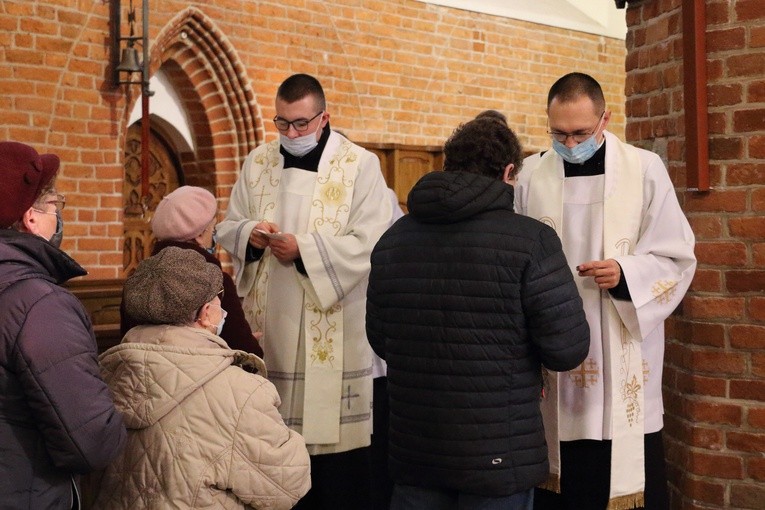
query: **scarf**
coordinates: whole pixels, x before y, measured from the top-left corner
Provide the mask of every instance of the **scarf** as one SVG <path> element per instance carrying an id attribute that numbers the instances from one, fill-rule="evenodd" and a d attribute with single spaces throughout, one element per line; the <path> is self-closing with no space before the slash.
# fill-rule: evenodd
<path id="1" fill-rule="evenodd" d="M 305 373 L 302 434 L 308 444 L 331 444 L 340 442 L 340 413 L 342 397 L 343 359 L 343 307 L 339 302 L 323 310 L 307 279 L 300 279 L 306 292 L 303 310 L 303 330 L 306 342 L 305 355 Z M 316 184 L 313 192 L 307 232 L 313 234 L 316 244 L 321 246 L 323 236 L 335 236 L 344 233 L 349 217 L 354 185 L 361 160 L 357 146 L 344 139 L 326 165 L 318 167 Z M 274 141 L 253 152 L 251 161 L 258 179 L 252 191 L 254 196 L 277 196 L 282 167 L 279 163 L 279 142 Z M 264 331 L 272 253 L 268 247 L 259 262 L 248 300 L 251 304 L 254 322 L 260 330 Z M 277 204 L 272 201 L 260 201 L 252 212 L 257 217 L 273 223 Z M 338 288 L 339 298 L 343 290 Z"/>
<path id="2" fill-rule="evenodd" d="M 620 318 L 609 294 L 604 289 L 601 299 L 603 314 L 603 377 L 609 382 L 606 386 L 612 404 L 610 413 L 612 440 L 610 487 L 608 510 L 625 510 L 642 506 L 644 501 L 644 432 L 642 359 L 640 339 L 632 337 Z M 634 148 L 613 137 L 608 137 L 604 193 L 603 220 L 604 259 L 631 254 L 634 250 L 638 239 L 642 206 L 643 177 L 639 156 Z M 528 214 L 555 229 L 561 239 L 565 238 L 562 218 L 565 181 L 562 160 L 554 151 L 548 151 L 541 158 L 529 181 L 530 197 L 538 188 L 545 191 L 535 194 L 538 198 L 529 201 Z M 542 406 L 549 452 L 551 474 L 544 488 L 560 492 L 560 455 L 559 430 L 567 425 L 560 421 L 559 396 L 559 373 L 545 373 L 546 392 Z"/>

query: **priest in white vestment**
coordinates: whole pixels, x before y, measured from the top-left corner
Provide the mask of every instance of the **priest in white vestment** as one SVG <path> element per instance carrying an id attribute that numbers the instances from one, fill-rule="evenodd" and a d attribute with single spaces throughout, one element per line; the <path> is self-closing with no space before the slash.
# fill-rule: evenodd
<path id="1" fill-rule="evenodd" d="M 366 289 L 372 249 L 391 221 L 392 207 L 377 156 L 330 130 L 324 93 L 317 79 L 300 73 L 285 80 L 277 91 L 275 124 L 281 138 L 254 149 L 246 159 L 232 193 L 225 220 L 216 227 L 221 244 L 232 256 L 238 290 L 243 299 L 243 307 L 254 331 L 263 331 L 262 345 L 269 374 L 282 399 L 280 411 L 287 425 L 303 435 L 311 455 L 313 488 L 296 508 L 362 509 L 369 507 L 369 457 L 372 393 L 372 353 L 365 334 Z"/>
<path id="2" fill-rule="evenodd" d="M 549 91 L 547 112 L 553 149 L 526 158 L 515 190 L 517 211 L 551 225 L 558 233 L 584 303 L 591 334 L 590 352 L 583 365 L 569 372 L 545 374 L 545 397 L 542 402 L 551 469 L 546 489 L 561 493 L 560 497 L 540 490 L 534 508 L 606 508 L 610 509 L 661 508 L 667 507 L 665 463 L 660 432 L 663 426 L 662 379 L 664 344 L 664 321 L 681 302 L 695 272 L 694 235 L 681 209 L 662 159 L 654 153 L 625 144 L 605 129 L 610 117 L 599 83 L 584 73 L 571 73 L 558 80 Z"/>

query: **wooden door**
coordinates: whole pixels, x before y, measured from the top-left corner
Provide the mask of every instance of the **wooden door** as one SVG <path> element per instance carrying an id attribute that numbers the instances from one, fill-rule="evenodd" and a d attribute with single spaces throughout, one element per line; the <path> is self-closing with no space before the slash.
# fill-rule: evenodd
<path id="1" fill-rule="evenodd" d="M 150 222 L 157 205 L 165 195 L 176 189 L 183 180 L 175 155 L 161 137 L 152 131 L 150 135 L 149 171 L 148 176 L 149 182 L 148 195 L 145 200 L 141 201 L 141 129 L 139 121 L 128 128 L 125 147 L 125 175 L 123 189 L 124 223 L 123 267 L 126 276 L 132 274 L 139 263 L 151 254 L 154 242 L 150 226 Z"/>

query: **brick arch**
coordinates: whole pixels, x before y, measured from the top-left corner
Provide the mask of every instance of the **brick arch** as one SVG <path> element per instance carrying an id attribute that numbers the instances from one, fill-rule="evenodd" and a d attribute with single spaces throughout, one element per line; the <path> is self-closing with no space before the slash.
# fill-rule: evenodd
<path id="1" fill-rule="evenodd" d="M 196 8 L 188 7 L 168 22 L 158 35 L 152 50 L 152 69 L 162 68 L 170 78 L 189 116 L 190 126 L 197 150 L 193 155 L 179 155 L 188 183 L 216 189 L 218 196 L 228 196 L 244 157 L 266 137 L 259 106 L 244 66 L 231 43 L 213 21 Z"/>

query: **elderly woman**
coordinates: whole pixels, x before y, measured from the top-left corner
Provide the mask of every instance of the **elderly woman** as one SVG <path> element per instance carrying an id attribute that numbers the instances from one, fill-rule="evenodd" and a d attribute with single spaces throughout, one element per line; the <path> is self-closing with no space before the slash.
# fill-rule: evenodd
<path id="1" fill-rule="evenodd" d="M 129 330 L 120 344 L 101 354 L 102 374 L 113 393 L 116 407 L 123 413 L 128 430 L 128 443 L 122 455 L 105 470 L 93 507 L 100 509 L 173 508 L 254 508 L 287 509 L 292 507 L 310 488 L 309 459 L 303 438 L 285 425 L 277 409 L 280 401 L 274 386 L 266 380 L 263 361 L 253 354 L 232 350 L 217 334 L 226 315 L 220 303 L 224 284 L 221 271 L 193 250 L 169 247 L 142 262 L 126 282 L 123 296 L 125 309 L 140 325 Z"/>
<path id="2" fill-rule="evenodd" d="M 182 186 L 165 196 L 157 207 L 151 222 L 152 230 L 156 240 L 152 255 L 169 246 L 173 246 L 194 251 L 203 255 L 208 262 L 221 268 L 221 264 L 214 254 L 216 245 L 215 227 L 217 220 L 217 201 L 213 194 L 204 188 L 192 186 Z M 263 356 L 263 352 L 246 319 L 233 280 L 227 273 L 223 272 L 223 285 L 225 292 L 221 300 L 222 307 L 228 314 L 220 335 L 232 349 L 237 349 Z M 137 322 L 121 308 L 121 332 L 123 336 Z"/>

